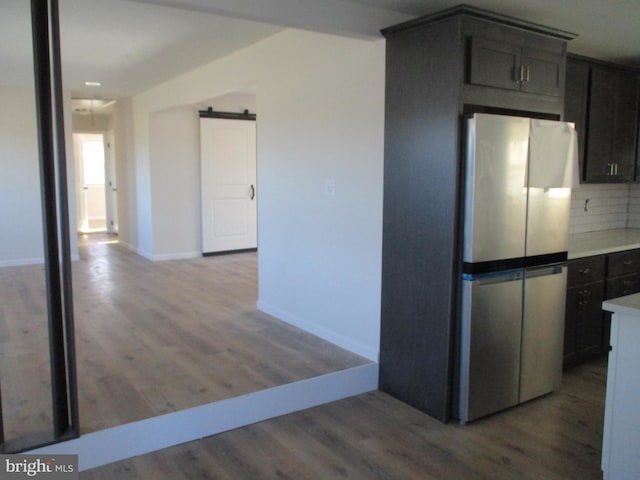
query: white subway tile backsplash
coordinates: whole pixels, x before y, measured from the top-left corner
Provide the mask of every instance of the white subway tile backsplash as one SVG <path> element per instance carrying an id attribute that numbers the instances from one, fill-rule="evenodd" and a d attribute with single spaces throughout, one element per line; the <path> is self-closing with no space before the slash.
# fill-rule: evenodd
<path id="1" fill-rule="evenodd" d="M 640 184 L 631 184 L 629 188 L 629 193 L 628 224 L 628 228 L 640 228 Z"/>
<path id="2" fill-rule="evenodd" d="M 634 221 L 639 227 L 628 226 L 634 228 L 640 228 L 640 186 L 623 184 L 582 184 L 572 190 L 571 212 L 569 233 L 578 233 L 623 228 L 627 228 L 631 218 L 634 217 Z M 635 208 L 630 207 L 634 204 Z"/>

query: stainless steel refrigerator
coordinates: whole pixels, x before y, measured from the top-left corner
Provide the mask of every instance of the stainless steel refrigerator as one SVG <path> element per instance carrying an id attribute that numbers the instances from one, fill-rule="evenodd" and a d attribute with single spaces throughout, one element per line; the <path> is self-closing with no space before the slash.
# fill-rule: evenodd
<path id="1" fill-rule="evenodd" d="M 575 129 L 570 123 L 500 115 L 476 114 L 466 122 L 467 137 L 464 212 L 462 301 L 459 352 L 458 418 L 464 423 L 518 404 L 552 391 L 561 385 L 568 231 L 571 187 L 577 175 Z"/>

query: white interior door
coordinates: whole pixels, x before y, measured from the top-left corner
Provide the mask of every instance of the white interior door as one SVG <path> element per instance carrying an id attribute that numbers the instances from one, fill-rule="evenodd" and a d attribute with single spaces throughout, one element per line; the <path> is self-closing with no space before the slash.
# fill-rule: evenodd
<path id="1" fill-rule="evenodd" d="M 209 118 L 201 118 L 201 179 L 203 254 L 257 248 L 257 209 L 256 186 L 256 121 Z"/>

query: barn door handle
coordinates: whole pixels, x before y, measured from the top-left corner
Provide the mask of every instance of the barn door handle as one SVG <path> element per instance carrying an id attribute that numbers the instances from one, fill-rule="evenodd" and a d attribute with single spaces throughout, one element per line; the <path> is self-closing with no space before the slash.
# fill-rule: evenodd
<path id="1" fill-rule="evenodd" d="M 251 194 L 250 198 L 252 201 L 255 197 L 255 189 L 254 185 L 251 185 Z"/>

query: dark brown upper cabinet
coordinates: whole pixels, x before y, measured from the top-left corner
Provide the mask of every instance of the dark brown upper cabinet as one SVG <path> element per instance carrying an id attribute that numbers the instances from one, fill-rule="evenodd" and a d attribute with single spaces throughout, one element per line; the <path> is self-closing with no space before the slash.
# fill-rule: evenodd
<path id="1" fill-rule="evenodd" d="M 575 122 L 579 137 L 579 149 L 581 172 L 581 182 L 586 183 L 625 183 L 633 180 L 636 167 L 636 150 L 638 130 L 638 75 L 635 71 L 598 62 L 582 57 L 576 58 L 570 57 L 567 61 L 565 105 L 564 120 Z"/>
<path id="2" fill-rule="evenodd" d="M 470 39 L 471 46 L 469 83 L 473 84 L 544 95 L 561 96 L 563 84 L 562 76 L 565 57 L 563 52 L 548 50 L 475 36 Z"/>

